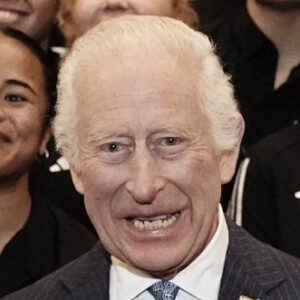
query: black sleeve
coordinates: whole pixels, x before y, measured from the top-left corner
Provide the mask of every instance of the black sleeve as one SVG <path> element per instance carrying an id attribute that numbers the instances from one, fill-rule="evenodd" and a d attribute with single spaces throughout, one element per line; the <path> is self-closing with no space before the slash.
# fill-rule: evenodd
<path id="1" fill-rule="evenodd" d="M 260 151 L 257 156 L 255 153 L 252 154 L 245 181 L 243 200 L 242 221 L 242 226 L 255 237 L 262 241 L 274 246 L 277 244 L 276 237 L 276 206 L 274 194 L 274 184 L 271 172 L 272 173 L 268 165 L 268 160 L 264 160 L 264 154 L 263 156 Z"/>

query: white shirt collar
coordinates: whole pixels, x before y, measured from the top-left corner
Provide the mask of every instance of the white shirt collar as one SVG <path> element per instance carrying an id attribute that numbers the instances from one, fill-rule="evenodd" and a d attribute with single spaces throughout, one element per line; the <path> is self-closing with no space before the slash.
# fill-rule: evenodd
<path id="1" fill-rule="evenodd" d="M 202 253 L 188 266 L 174 277 L 170 282 L 173 282 L 183 290 L 178 293 L 178 297 L 185 292 L 192 295 L 197 298 L 203 300 L 209 299 L 210 300 L 217 299 L 219 291 L 222 275 L 229 239 L 229 235 L 227 226 L 221 206 L 219 206 L 219 220 L 217 230 L 212 239 Z M 112 256 L 112 265 L 110 271 L 110 300 L 131 300 L 135 298 L 153 284 L 160 280 L 156 278 L 152 278 L 148 275 L 129 266 Z"/>

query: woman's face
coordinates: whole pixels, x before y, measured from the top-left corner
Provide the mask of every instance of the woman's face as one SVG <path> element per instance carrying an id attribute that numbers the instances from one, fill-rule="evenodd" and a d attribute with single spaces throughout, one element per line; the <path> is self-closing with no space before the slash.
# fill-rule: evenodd
<path id="1" fill-rule="evenodd" d="M 151 15 L 165 16 L 173 17 L 173 0 L 101 0 L 75 0 L 74 5 L 72 11 L 72 15 L 75 27 L 76 35 L 78 37 L 82 35 L 101 21 L 117 16 L 124 14 Z"/>
<path id="2" fill-rule="evenodd" d="M 19 30 L 25 33 L 36 40 L 40 43 L 47 48 L 47 42 L 49 38 L 50 32 L 52 27 L 55 22 L 58 6 L 58 0 L 28 0 L 16 1 L 0 0 L 0 27 L 1 29 L 9 27 Z"/>
<path id="3" fill-rule="evenodd" d="M 0 182 L 16 179 L 27 173 L 31 164 L 38 154 L 44 154 L 49 136 L 49 132 L 44 130 L 44 120 L 47 113 L 49 104 L 45 86 L 44 76 L 42 66 L 37 57 L 21 43 L 9 37 L 0 36 L 0 96 L 1 94 L 0 104 Z"/>

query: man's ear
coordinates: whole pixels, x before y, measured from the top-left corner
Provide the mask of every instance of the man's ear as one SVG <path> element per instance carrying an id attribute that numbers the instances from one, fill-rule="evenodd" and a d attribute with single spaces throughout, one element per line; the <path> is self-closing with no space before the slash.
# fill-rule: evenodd
<path id="1" fill-rule="evenodd" d="M 235 172 L 236 168 L 236 166 L 239 155 L 240 146 L 244 131 L 244 127 L 245 127 L 243 118 L 240 115 L 240 119 L 237 130 L 237 142 L 233 150 L 226 150 L 221 153 L 219 162 L 219 166 L 221 178 L 221 183 L 224 184 L 229 182 L 232 178 Z"/>
<path id="2" fill-rule="evenodd" d="M 70 171 L 73 183 L 76 189 L 80 194 L 84 194 L 84 185 L 82 180 L 82 176 L 81 172 L 77 170 L 71 164 L 70 166 Z"/>

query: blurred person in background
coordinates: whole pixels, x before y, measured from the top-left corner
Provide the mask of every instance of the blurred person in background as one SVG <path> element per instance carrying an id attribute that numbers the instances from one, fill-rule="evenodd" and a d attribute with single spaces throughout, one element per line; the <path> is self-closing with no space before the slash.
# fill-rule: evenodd
<path id="1" fill-rule="evenodd" d="M 232 219 L 242 226 L 254 236 L 260 240 L 290 254 L 300 257 L 300 165 L 300 127 L 298 123 L 266 137 L 253 146 L 248 157 L 241 164 L 235 183 L 235 187 L 228 211 Z"/>
<path id="2" fill-rule="evenodd" d="M 197 28 L 198 22 L 198 18 L 197 14 L 190 4 L 194 1 L 192 0 L 154 0 L 150 1 L 146 0 L 100 0 L 96 1 L 92 0 L 61 0 L 60 10 L 58 16 L 61 29 L 65 36 L 70 47 L 75 39 L 79 37 L 100 22 L 107 19 L 121 15 L 129 14 L 144 15 L 153 15 L 171 17 L 181 20 L 194 29 Z"/>
<path id="3" fill-rule="evenodd" d="M 50 123 L 54 113 L 54 106 L 56 98 L 55 89 L 56 75 L 52 64 L 42 50 L 33 40 L 22 33 L 11 29 L 4 29 L 0 34 L 0 90 L 1 94 L 0 105 L 0 248 L 0 297 L 8 293 L 30 284 L 56 269 L 90 249 L 96 240 L 85 228 L 62 212 L 52 206 L 31 187 L 31 177 L 35 177 L 34 172 L 37 165 L 41 164 L 47 152 L 47 144 L 51 136 Z"/>
<path id="4" fill-rule="evenodd" d="M 32 38 L 51 56 L 55 56 L 51 49 L 54 46 L 63 46 L 63 39 L 56 25 L 56 15 L 60 4 L 60 0 L 12 0 L 0 0 L 0 30 L 9 27 L 21 31 Z"/>
<path id="5" fill-rule="evenodd" d="M 300 0 L 247 0 L 242 3 L 241 7 L 237 12 L 218 20 L 214 20 L 205 24 L 200 28 L 214 40 L 218 54 L 221 58 L 225 71 L 231 74 L 237 100 L 246 125 L 245 133 L 241 148 L 241 158 L 247 157 L 253 145 L 264 137 L 286 127 L 290 126 L 299 120 L 300 110 Z M 222 205 L 226 209 L 233 185 L 231 183 L 223 188 Z"/>
<path id="6" fill-rule="evenodd" d="M 299 119 L 300 109 L 300 0 L 247 0 L 237 13 L 207 25 L 202 28 L 214 41 L 218 53 L 222 59 L 225 70 L 231 74 L 237 100 L 246 124 L 245 134 L 242 144 L 242 150 L 245 156 L 252 145 L 263 137 L 285 127 L 289 126 Z"/>
<path id="7" fill-rule="evenodd" d="M 0 0 L 0 29 L 7 28 L 12 28 L 21 31 L 36 41 L 47 54 L 47 59 L 50 60 L 57 72 L 61 56 L 64 52 L 64 48 L 65 40 L 58 27 L 56 17 L 61 0 Z M 92 230 L 84 209 L 82 198 L 76 191 L 71 180 L 69 172 L 65 166 L 64 161 L 60 162 L 59 168 L 53 168 L 57 164 L 57 160 L 60 156 L 55 150 L 54 140 L 50 139 L 48 147 L 50 154 L 43 165 L 36 172 L 36 176 L 32 177 L 32 189 L 39 193 L 43 197 L 47 199 L 53 204 L 61 208 L 70 215 Z M 53 81 L 53 86 L 57 83 Z"/>

